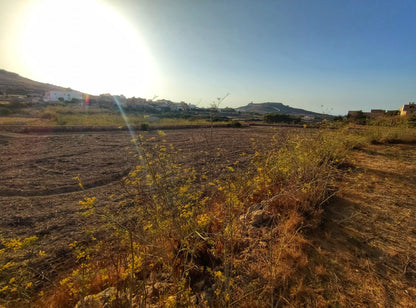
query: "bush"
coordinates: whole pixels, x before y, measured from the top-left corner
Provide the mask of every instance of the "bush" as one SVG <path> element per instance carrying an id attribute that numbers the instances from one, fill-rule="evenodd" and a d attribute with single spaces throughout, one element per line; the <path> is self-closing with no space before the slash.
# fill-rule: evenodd
<path id="1" fill-rule="evenodd" d="M 242 126 L 242 124 L 238 121 L 233 120 L 231 123 L 227 124 L 228 127 L 241 128 Z"/>
<path id="2" fill-rule="evenodd" d="M 143 123 L 140 125 L 140 129 L 143 131 L 148 131 L 149 127 L 149 124 L 147 123 Z"/>
<path id="3" fill-rule="evenodd" d="M 11 114 L 12 112 L 13 111 L 8 108 L 0 106 L 0 116 L 7 116 Z"/>
<path id="4" fill-rule="evenodd" d="M 212 175 L 198 174 L 194 168 L 177 163 L 174 157 L 185 155 L 163 140 L 164 132 L 159 132 L 161 141 L 154 137 L 139 136 L 134 142 L 138 145 L 138 164 L 124 180 L 124 194 L 111 197 L 114 202 L 105 208 L 96 206 L 96 198 L 88 198 L 80 202 L 85 219 L 103 219 L 108 230 L 99 247 L 95 248 L 91 246 L 77 249 L 77 254 L 89 257 L 106 255 L 113 263 L 102 261 L 100 266 L 118 275 L 112 283 L 120 287 L 123 294 L 131 294 L 146 303 L 150 298 L 146 290 L 158 284 L 167 286 L 158 290 L 157 299 L 161 305 L 168 302 L 180 306 L 191 306 L 191 296 L 211 292 L 206 298 L 206 306 L 225 307 L 230 303 L 237 304 L 243 298 L 251 306 L 264 306 L 275 303 L 283 296 L 296 304 L 302 299 L 292 288 L 300 282 L 299 271 L 308 261 L 303 249 L 306 241 L 301 233 L 304 228 L 315 226 L 319 221 L 322 206 L 335 192 L 334 179 L 340 174 L 337 165 L 342 163 L 355 142 L 349 136 L 348 130 L 341 131 L 289 136 L 285 142 L 273 140 L 270 149 L 255 153 L 249 166 L 237 169 L 238 162 L 223 167 Z M 97 275 L 102 272 L 94 260 L 81 264 L 89 276 L 80 277 L 78 270 L 63 280 L 66 288 L 81 297 L 90 293 L 90 281 L 97 281 Z M 253 143 L 254 150 L 260 148 Z"/>
<path id="5" fill-rule="evenodd" d="M 41 119 L 56 120 L 57 118 L 57 117 L 56 113 L 55 113 L 51 111 L 44 111 L 40 116 Z"/>

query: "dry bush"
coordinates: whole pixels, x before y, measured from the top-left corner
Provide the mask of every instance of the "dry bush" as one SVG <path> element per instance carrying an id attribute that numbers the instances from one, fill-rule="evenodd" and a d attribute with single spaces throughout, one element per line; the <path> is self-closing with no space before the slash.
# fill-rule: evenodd
<path id="1" fill-rule="evenodd" d="M 203 307 L 251 306 L 320 305 L 324 306 L 325 302 L 321 295 L 303 283 L 305 277 L 303 269 L 309 263 L 304 248 L 306 241 L 302 233 L 313 228 L 319 223 L 322 207 L 335 191 L 335 178 L 341 175 L 338 166 L 344 163 L 349 151 L 356 143 L 347 130 L 288 136 L 285 142 L 275 140 L 274 146 L 255 152 L 250 166 L 243 169 L 238 169 L 238 163 L 228 165 L 219 170 L 211 170 L 211 175 L 197 173 L 194 168 L 176 162 L 176 158 L 183 153 L 162 141 L 158 142 L 141 136 L 136 140 L 138 165 L 125 179 L 124 193 L 112 197 L 114 202 L 108 207 L 98 206 L 94 197 L 81 201 L 82 215 L 88 219 L 102 219 L 103 231 L 100 238 L 97 230 L 90 230 L 91 238 L 99 238 L 85 245 L 75 249 L 79 263 L 75 271 L 61 282 L 60 290 L 65 289 L 72 301 L 81 300 L 88 294 L 94 294 L 110 286 L 117 286 L 117 298 L 143 306 L 153 304 L 180 306 L 196 305 Z M 111 278 L 101 275 L 102 271 L 119 273 Z M 103 253 L 107 258 L 98 260 Z"/>

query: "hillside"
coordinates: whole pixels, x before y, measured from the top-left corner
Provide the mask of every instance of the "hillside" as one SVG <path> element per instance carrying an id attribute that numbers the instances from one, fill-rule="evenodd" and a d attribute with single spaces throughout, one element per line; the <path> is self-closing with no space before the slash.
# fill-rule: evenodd
<path id="1" fill-rule="evenodd" d="M 9 72 L 0 68 L 0 93 L 11 94 L 22 94 L 20 95 L 35 94 L 42 95 L 43 97 L 45 91 L 56 90 L 64 90 L 65 88 L 49 84 L 38 82 L 21 76 L 15 73 Z"/>
<path id="2" fill-rule="evenodd" d="M 246 112 L 263 114 L 270 113 L 278 113 L 291 115 L 298 116 L 306 116 L 321 117 L 324 115 L 317 113 L 313 112 L 302 109 L 295 108 L 276 102 L 267 102 L 263 103 L 251 103 L 245 106 L 239 107 L 235 109 L 241 112 Z"/>

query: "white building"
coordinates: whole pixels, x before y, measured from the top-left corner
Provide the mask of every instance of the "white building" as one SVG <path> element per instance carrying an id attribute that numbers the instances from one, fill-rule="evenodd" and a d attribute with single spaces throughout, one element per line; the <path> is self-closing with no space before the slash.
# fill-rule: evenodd
<path id="1" fill-rule="evenodd" d="M 59 91 L 54 91 L 48 91 L 46 92 L 44 97 L 44 101 L 59 101 L 60 99 L 64 101 L 70 101 L 73 99 L 83 99 L 83 97 L 82 93 L 71 90 Z"/>

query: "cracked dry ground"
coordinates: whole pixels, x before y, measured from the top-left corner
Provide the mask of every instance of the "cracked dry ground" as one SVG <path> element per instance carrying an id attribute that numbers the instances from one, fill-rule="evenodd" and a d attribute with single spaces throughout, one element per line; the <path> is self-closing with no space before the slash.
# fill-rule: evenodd
<path id="1" fill-rule="evenodd" d="M 354 151 L 352 158 L 352 169 L 343 180 L 338 195 L 324 211 L 321 226 L 309 235 L 311 245 L 308 251 L 310 262 L 308 268 L 312 278 L 309 282 L 316 292 L 325 298 L 332 307 L 416 307 L 416 151 L 416 144 L 389 144 L 385 145 L 370 145 Z"/>

